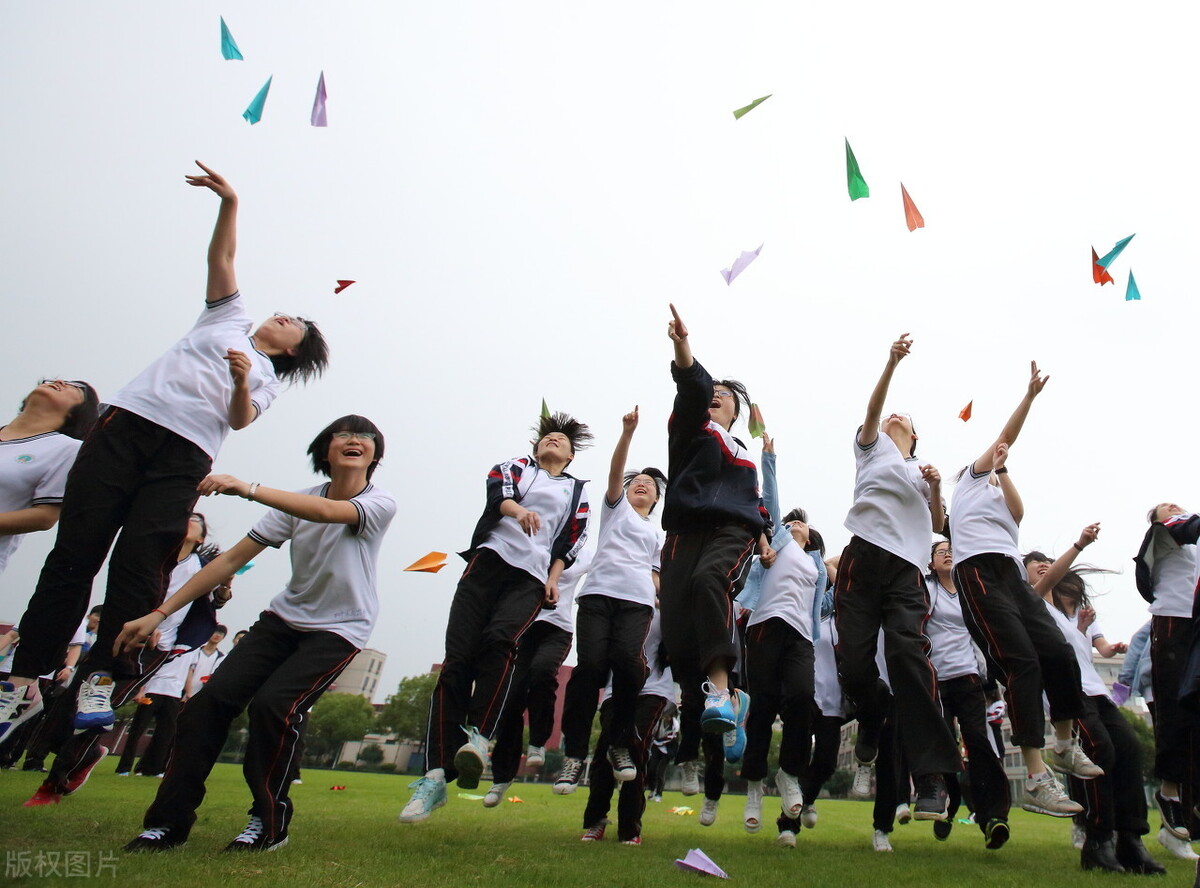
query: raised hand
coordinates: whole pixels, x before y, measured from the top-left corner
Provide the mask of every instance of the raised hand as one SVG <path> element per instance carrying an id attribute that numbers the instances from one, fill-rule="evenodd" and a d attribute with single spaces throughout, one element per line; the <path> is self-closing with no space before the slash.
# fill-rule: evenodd
<path id="1" fill-rule="evenodd" d="M 639 420 L 638 406 L 636 404 L 634 410 L 626 414 L 622 417 L 623 428 L 626 433 L 632 433 L 637 427 Z"/>
<path id="2" fill-rule="evenodd" d="M 775 453 L 774 439 L 764 431 L 762 434 L 763 450 L 764 453 Z"/>
<path id="3" fill-rule="evenodd" d="M 206 175 L 189 175 L 185 174 L 185 178 L 190 185 L 197 187 L 206 187 L 212 191 L 224 200 L 236 200 L 236 193 L 226 180 L 220 175 L 197 160 L 195 163 L 203 170 Z"/>
<path id="4" fill-rule="evenodd" d="M 1009 450 L 1009 444 L 1002 442 L 998 442 L 995 447 L 993 453 L 993 469 L 1001 469 L 1005 464 Z"/>
<path id="5" fill-rule="evenodd" d="M 905 357 L 910 353 L 912 342 L 908 333 L 903 333 L 891 346 L 889 356 L 889 365 L 893 367 L 897 365 Z"/>
<path id="6" fill-rule="evenodd" d="M 1031 373 L 1028 385 L 1028 396 L 1033 399 L 1041 392 L 1050 376 L 1040 374 L 1037 366 L 1036 361 L 1031 361 Z"/>
<path id="7" fill-rule="evenodd" d="M 1076 545 L 1081 550 L 1096 540 L 1100 530 L 1100 523 L 1096 522 L 1084 528 Z"/>
<path id="8" fill-rule="evenodd" d="M 681 342 L 688 337 L 688 331 L 684 323 L 673 304 L 669 305 L 673 317 L 668 326 L 668 334 L 670 339 L 674 342 Z"/>

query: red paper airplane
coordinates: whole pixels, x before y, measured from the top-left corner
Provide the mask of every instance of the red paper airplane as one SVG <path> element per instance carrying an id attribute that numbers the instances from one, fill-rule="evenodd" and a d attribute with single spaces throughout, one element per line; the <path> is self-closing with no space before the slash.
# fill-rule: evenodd
<path id="1" fill-rule="evenodd" d="M 1106 283 L 1115 283 L 1108 271 L 1098 263 L 1098 256 L 1093 246 L 1091 251 L 1092 255 L 1092 260 L 1093 282 L 1102 285 Z"/>
<path id="2" fill-rule="evenodd" d="M 357 282 L 353 280 L 337 280 L 337 285 L 333 291 L 335 295 L 341 292 L 349 286 Z"/>
<path id="3" fill-rule="evenodd" d="M 960 419 L 965 422 L 971 419 L 972 413 L 973 400 L 960 411 L 959 416 Z"/>
<path id="4" fill-rule="evenodd" d="M 925 227 L 925 223 L 921 214 L 912 200 L 902 183 L 901 182 L 902 197 L 907 227 L 910 232 L 916 229 Z"/>

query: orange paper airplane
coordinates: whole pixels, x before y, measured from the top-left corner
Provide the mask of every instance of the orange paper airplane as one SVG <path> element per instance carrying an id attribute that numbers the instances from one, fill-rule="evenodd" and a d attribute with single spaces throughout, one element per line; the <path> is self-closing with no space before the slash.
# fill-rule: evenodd
<path id="1" fill-rule="evenodd" d="M 1102 285 L 1106 283 L 1115 283 L 1114 280 L 1106 269 L 1099 264 L 1097 253 L 1093 247 L 1091 251 L 1092 255 L 1092 260 L 1093 282 Z"/>
<path id="2" fill-rule="evenodd" d="M 915 205 L 902 183 L 901 182 L 902 197 L 907 227 L 910 232 L 916 229 L 925 227 L 925 223 L 921 214 Z"/>
<path id="3" fill-rule="evenodd" d="M 406 571 L 436 573 L 446 566 L 445 561 L 447 557 L 447 553 L 435 552 L 431 552 L 404 569 Z"/>
<path id="4" fill-rule="evenodd" d="M 508 798 L 508 802 L 516 804 L 523 803 L 522 799 L 514 795 Z"/>
<path id="5" fill-rule="evenodd" d="M 959 416 L 960 419 L 965 422 L 971 419 L 972 413 L 973 400 L 960 411 Z"/>

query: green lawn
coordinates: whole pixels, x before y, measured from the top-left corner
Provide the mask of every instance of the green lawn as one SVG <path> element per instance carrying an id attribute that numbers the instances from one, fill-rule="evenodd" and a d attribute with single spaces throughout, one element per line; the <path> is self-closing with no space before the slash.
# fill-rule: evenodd
<path id="1" fill-rule="evenodd" d="M 912 823 L 893 832 L 894 855 L 871 851 L 870 802 L 821 801 L 819 827 L 802 833 L 797 850 L 776 848 L 773 826 L 750 836 L 741 827 L 742 796 L 726 796 L 716 825 L 702 828 L 694 816 L 671 815 L 667 809 L 684 803 L 699 810 L 699 800 L 672 793 L 647 807 L 642 847 L 621 846 L 614 838 L 586 846 L 578 841 L 586 789 L 568 797 L 554 797 L 546 785 L 514 785 L 514 792 L 525 801 L 486 811 L 479 802 L 459 799 L 453 786 L 448 805 L 423 824 L 400 825 L 395 818 L 407 797 L 407 777 L 305 770 L 305 784 L 292 788 L 297 810 L 288 847 L 270 854 L 226 855 L 219 851 L 245 824 L 249 798 L 237 766 L 218 765 L 209 782 L 209 794 L 187 847 L 162 855 L 124 855 L 119 849 L 140 830 L 140 817 L 158 784 L 151 778 L 116 778 L 112 756 L 100 765 L 83 791 L 54 807 L 24 809 L 20 803 L 36 789 L 36 775 L 13 771 L 0 772 L 0 805 L 7 884 L 79 883 L 78 878 L 37 877 L 37 854 L 42 851 L 44 873 L 57 853 L 60 872 L 67 852 L 81 852 L 76 867 L 86 858 L 93 875 L 104 860 L 102 879 L 128 886 L 354 886 L 538 886 L 544 888 L 583 886 L 687 886 L 701 877 L 674 870 L 671 861 L 700 846 L 740 884 L 775 888 L 786 884 L 912 886 L 947 885 L 962 888 L 1094 885 L 1098 876 L 1082 873 L 1069 842 L 1069 822 L 1014 811 L 1012 841 L 999 852 L 986 851 L 976 827 L 957 824 L 948 843 L 935 842 L 928 824 Z M 1191 885 L 1192 866 L 1166 855 L 1150 835 L 1146 846 L 1170 868 L 1164 884 Z M 34 867 L 30 879 L 16 877 L 22 861 Z"/>

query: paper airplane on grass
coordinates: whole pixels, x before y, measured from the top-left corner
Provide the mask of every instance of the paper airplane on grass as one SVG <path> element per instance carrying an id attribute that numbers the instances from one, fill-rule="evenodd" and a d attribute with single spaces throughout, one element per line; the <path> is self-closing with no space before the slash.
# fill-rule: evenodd
<path id="1" fill-rule="evenodd" d="M 353 280 L 336 280 L 337 285 L 333 292 L 335 296 L 340 293 L 348 287 L 357 282 Z"/>
<path id="2" fill-rule="evenodd" d="M 459 792 L 456 797 L 463 799 L 468 800 L 481 800 L 486 797 L 483 795 Z"/>
<path id="3" fill-rule="evenodd" d="M 925 224 L 922 216 L 906 190 L 905 186 L 901 182 L 902 198 L 907 228 L 911 232 L 918 228 L 924 228 Z"/>
<path id="4" fill-rule="evenodd" d="M 447 557 L 447 553 L 435 552 L 431 552 L 417 561 L 405 568 L 404 571 L 425 572 L 436 573 L 446 566 L 445 561 Z"/>
<path id="5" fill-rule="evenodd" d="M 759 98 L 747 105 L 732 112 L 736 120 L 739 119 L 746 114 L 771 97 L 772 93 Z"/>
<path id="6" fill-rule="evenodd" d="M 221 37 L 221 49 L 224 60 L 243 60 L 243 57 L 230 31 L 222 16 L 220 19 Z"/>
<path id="7" fill-rule="evenodd" d="M 1112 262 L 1116 259 L 1129 243 L 1136 235 L 1131 235 L 1117 242 L 1112 249 L 1103 257 L 1098 260 L 1098 264 L 1105 269 L 1109 268 Z"/>
<path id="8" fill-rule="evenodd" d="M 508 797 L 507 801 L 511 803 L 518 804 L 523 803 L 523 799 L 520 798 L 514 795 L 515 796 Z"/>
<path id="9" fill-rule="evenodd" d="M 749 431 L 752 438 L 757 438 L 761 437 L 765 431 L 765 424 L 760 409 L 757 404 L 752 402 L 748 424 Z"/>
<path id="10" fill-rule="evenodd" d="M 852 201 L 870 196 L 869 188 L 862 175 L 857 161 L 847 138 L 845 144 L 847 175 L 847 183 L 849 195 Z"/>
<path id="11" fill-rule="evenodd" d="M 729 879 L 728 874 L 712 861 L 701 849 L 696 848 L 690 850 L 683 859 L 676 859 L 674 862 L 677 867 L 683 870 L 714 876 L 724 879 Z"/>
<path id="12" fill-rule="evenodd" d="M 311 125 L 315 127 L 328 127 L 327 119 L 326 106 L 327 95 L 323 72 L 322 70 L 319 78 L 310 118 Z"/>
<path id="13" fill-rule="evenodd" d="M 1137 286 L 1132 270 L 1130 270 L 1127 286 L 1126 296 L 1125 297 L 1126 301 L 1140 301 L 1141 297 L 1140 292 Z"/>
<path id="14" fill-rule="evenodd" d="M 760 247 L 753 251 L 743 251 L 737 259 L 732 263 L 731 267 L 721 271 L 721 274 L 728 285 L 758 257 L 764 245 L 760 243 Z"/>
<path id="15" fill-rule="evenodd" d="M 668 813 L 674 814 L 680 816 L 694 815 L 696 811 L 692 808 L 687 806 L 679 806 L 668 809 Z"/>
<path id="16" fill-rule="evenodd" d="M 962 421 L 966 422 L 970 420 L 972 416 L 973 399 L 960 412 L 958 416 Z"/>
<path id="17" fill-rule="evenodd" d="M 258 123 L 261 119 L 273 77 L 272 75 L 253 99 L 242 115 L 251 125 Z"/>
<path id="18" fill-rule="evenodd" d="M 1106 283 L 1115 283 L 1115 281 L 1104 267 L 1099 264 L 1097 254 L 1094 248 L 1092 248 L 1092 265 L 1093 279 L 1094 283 L 1102 285 Z"/>

